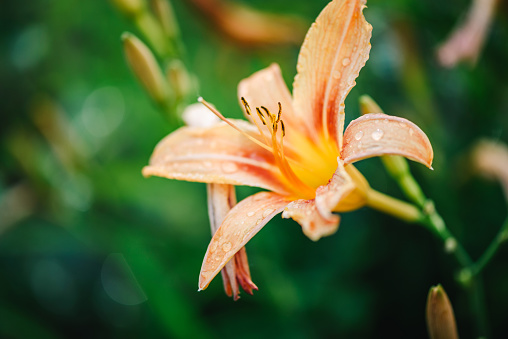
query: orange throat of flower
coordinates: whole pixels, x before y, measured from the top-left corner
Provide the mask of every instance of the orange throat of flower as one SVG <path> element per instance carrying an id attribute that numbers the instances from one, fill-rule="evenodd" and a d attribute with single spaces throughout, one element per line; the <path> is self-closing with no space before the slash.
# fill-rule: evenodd
<path id="1" fill-rule="evenodd" d="M 273 113 L 263 106 L 257 107 L 254 115 L 246 100 L 242 97 L 241 99 L 246 112 L 259 131 L 259 136 L 254 136 L 239 128 L 226 118 L 211 105 L 202 98 L 197 99 L 222 120 L 261 147 L 272 153 L 276 164 L 280 171 L 280 178 L 285 184 L 292 198 L 301 199 L 314 199 L 316 187 L 327 184 L 337 167 L 337 159 L 339 152 L 335 143 L 322 137 L 318 145 L 307 136 L 298 131 L 291 131 L 292 135 L 290 148 L 284 145 L 284 138 L 286 134 L 286 128 L 282 116 L 282 108 L 279 102 L 277 115 Z"/>

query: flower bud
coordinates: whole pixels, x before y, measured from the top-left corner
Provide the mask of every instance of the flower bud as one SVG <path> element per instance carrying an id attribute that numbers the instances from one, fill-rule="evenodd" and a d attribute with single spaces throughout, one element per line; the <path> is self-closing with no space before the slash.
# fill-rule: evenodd
<path id="1" fill-rule="evenodd" d="M 154 56 L 150 50 L 146 45 L 133 35 L 129 33 L 124 33 L 122 36 L 123 45 L 128 64 L 136 76 L 153 100 L 160 104 L 162 104 L 167 101 L 169 94 L 169 88 L 160 68 Z"/>
<path id="2" fill-rule="evenodd" d="M 143 11 L 145 7 L 145 1 L 143 0 L 112 0 L 112 2 L 117 8 L 119 10 L 124 14 L 128 16 L 135 16 Z"/>
<path id="3" fill-rule="evenodd" d="M 427 301 L 427 307 L 426 314 L 428 331 L 430 339 L 458 339 L 458 334 L 453 309 L 446 293 L 440 284 L 429 290 Z"/>
<path id="4" fill-rule="evenodd" d="M 167 79 L 174 90 L 177 98 L 182 99 L 189 95 L 192 89 L 192 79 L 185 67 L 183 63 L 177 59 L 173 59 L 169 64 L 166 70 L 166 75 Z"/>
<path id="5" fill-rule="evenodd" d="M 170 39 L 174 39 L 179 33 L 179 31 L 175 15 L 174 14 L 172 6 L 168 0 L 151 0 L 151 6 L 155 15 L 161 26 L 164 32 Z"/>

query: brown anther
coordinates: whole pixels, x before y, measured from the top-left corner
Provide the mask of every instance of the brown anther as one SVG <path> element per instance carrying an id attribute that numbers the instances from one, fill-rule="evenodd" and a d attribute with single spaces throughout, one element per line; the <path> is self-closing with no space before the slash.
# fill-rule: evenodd
<path id="1" fill-rule="evenodd" d="M 241 96 L 241 100 L 246 110 L 246 114 L 249 115 L 251 115 L 251 110 L 249 105 L 243 96 L 242 98 Z"/>
<path id="2" fill-rule="evenodd" d="M 277 118 L 276 122 L 278 123 L 280 121 L 282 109 L 281 107 L 281 103 L 279 102 L 278 101 L 278 106 L 279 110 L 278 111 Z"/>
<path id="3" fill-rule="evenodd" d="M 264 124 L 262 125 L 266 125 L 266 121 L 264 116 L 260 109 L 258 108 L 256 108 L 259 118 L 260 116 L 261 122 Z"/>
<path id="4" fill-rule="evenodd" d="M 284 124 L 282 120 L 280 120 L 281 127 L 282 133 L 283 138 L 285 135 L 285 128 Z"/>

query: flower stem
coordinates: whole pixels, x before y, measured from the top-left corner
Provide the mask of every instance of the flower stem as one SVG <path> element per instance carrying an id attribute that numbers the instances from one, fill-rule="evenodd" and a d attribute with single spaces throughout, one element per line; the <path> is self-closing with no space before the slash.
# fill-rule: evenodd
<path id="1" fill-rule="evenodd" d="M 471 270 L 472 275 L 478 275 L 492 258 L 495 254 L 499 248 L 502 243 L 508 239 L 508 218 L 506 218 L 497 235 L 479 259 L 472 265 Z"/>
<path id="2" fill-rule="evenodd" d="M 409 203 L 405 202 L 384 194 L 378 191 L 371 189 L 369 189 L 367 193 L 367 205 L 370 207 L 408 222 L 417 222 L 423 219 L 423 215 L 419 209 L 415 206 Z"/>

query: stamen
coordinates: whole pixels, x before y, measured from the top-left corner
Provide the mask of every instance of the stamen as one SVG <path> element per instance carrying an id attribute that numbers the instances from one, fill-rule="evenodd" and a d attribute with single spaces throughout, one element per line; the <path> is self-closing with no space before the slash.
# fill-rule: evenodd
<path id="1" fill-rule="evenodd" d="M 278 101 L 278 106 L 279 108 L 277 116 L 277 118 L 276 122 L 278 123 L 280 121 L 282 109 L 281 107 L 281 103 L 279 102 Z"/>
<path id="2" fill-rule="evenodd" d="M 256 108 L 258 114 L 263 124 L 263 125 L 267 125 L 265 118 L 263 114 L 260 110 L 259 108 Z"/>
<path id="3" fill-rule="evenodd" d="M 241 100 L 245 108 L 246 112 L 247 115 L 251 115 L 251 110 L 249 105 L 243 96 L 242 98 L 241 96 Z"/>
<path id="4" fill-rule="evenodd" d="M 257 139 L 253 137 L 232 123 L 227 119 L 216 109 L 209 103 L 206 101 L 201 97 L 199 97 L 197 101 L 201 103 L 222 120 L 239 132 L 246 136 L 246 137 L 260 146 L 265 149 L 273 153 L 273 148 L 263 143 Z"/>
<path id="5" fill-rule="evenodd" d="M 284 124 L 282 120 L 280 120 L 282 133 L 283 138 L 285 135 L 285 128 Z"/>

